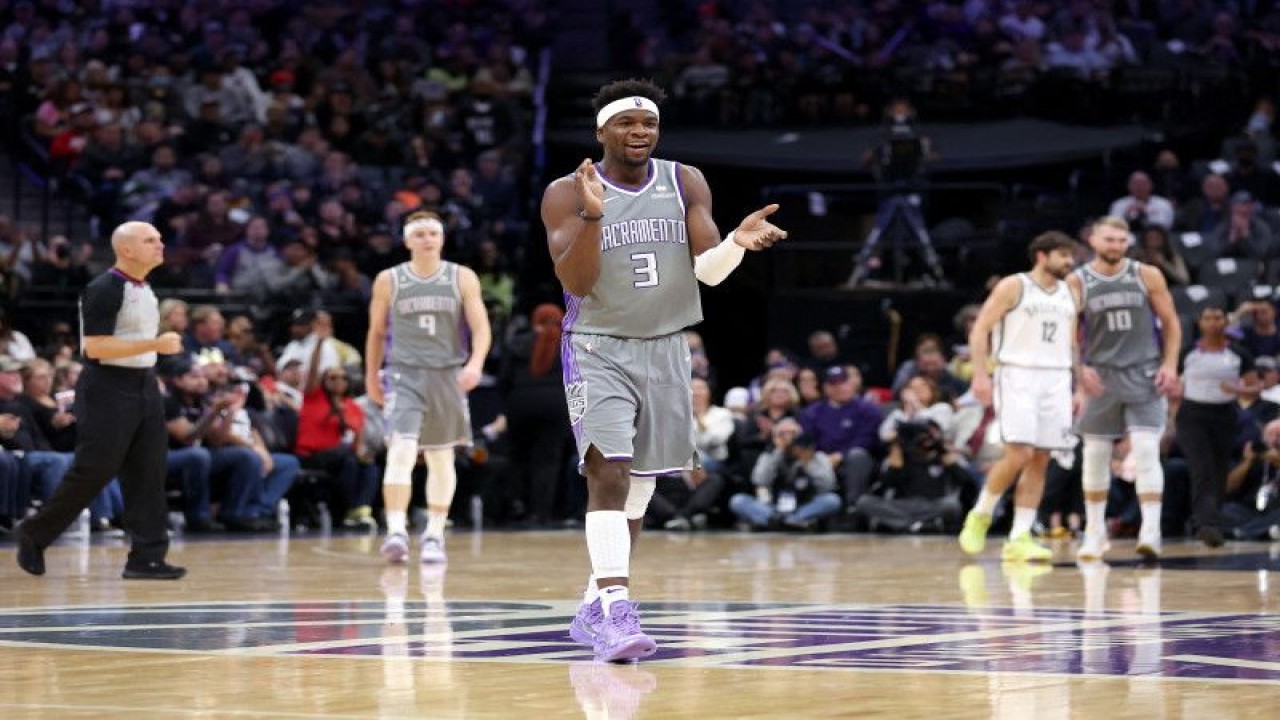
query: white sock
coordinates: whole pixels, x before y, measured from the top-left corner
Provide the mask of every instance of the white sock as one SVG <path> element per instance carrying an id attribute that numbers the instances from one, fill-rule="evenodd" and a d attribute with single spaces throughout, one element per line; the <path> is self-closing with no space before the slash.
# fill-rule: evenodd
<path id="1" fill-rule="evenodd" d="M 1085 501 L 1086 514 L 1085 535 L 1092 537 L 1105 537 L 1106 533 L 1106 521 L 1105 517 L 1106 501 Z"/>
<path id="2" fill-rule="evenodd" d="M 1033 508 L 1015 507 L 1014 519 L 1010 533 L 1009 538 L 1013 539 L 1022 535 L 1030 533 L 1034 525 L 1037 514 L 1037 509 Z"/>
<path id="3" fill-rule="evenodd" d="M 974 510 L 987 515 L 992 515 L 998 502 L 1003 494 L 991 494 L 983 487 L 975 505 Z"/>
<path id="4" fill-rule="evenodd" d="M 387 530 L 388 534 L 398 533 L 407 534 L 407 513 L 403 511 L 386 511 Z"/>
<path id="5" fill-rule="evenodd" d="M 583 604 L 590 604 L 599 598 L 599 591 L 594 573 L 589 576 L 583 595 Z"/>
<path id="6" fill-rule="evenodd" d="M 1142 520 L 1140 531 L 1140 537 L 1153 535 L 1160 536 L 1162 508 L 1162 500 L 1155 501 L 1144 501 L 1140 504 Z"/>
<path id="7" fill-rule="evenodd" d="M 607 618 L 610 614 L 610 609 L 613 603 L 622 600 L 629 600 L 629 590 L 627 586 L 621 585 L 613 585 L 601 589 L 600 594 L 603 612 Z"/>
<path id="8" fill-rule="evenodd" d="M 447 518 L 447 513 L 429 510 L 427 524 L 424 536 L 426 536 L 443 539 Z"/>

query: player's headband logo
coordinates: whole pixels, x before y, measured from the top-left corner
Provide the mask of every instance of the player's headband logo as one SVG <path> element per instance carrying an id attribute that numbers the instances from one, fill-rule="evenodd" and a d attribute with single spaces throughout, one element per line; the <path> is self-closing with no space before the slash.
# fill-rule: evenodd
<path id="1" fill-rule="evenodd" d="M 613 116 L 629 110 L 640 109 L 646 110 L 653 113 L 656 117 L 660 116 L 658 106 L 652 100 L 639 96 L 633 96 L 613 101 L 601 109 L 596 116 L 597 128 L 603 127 Z"/>

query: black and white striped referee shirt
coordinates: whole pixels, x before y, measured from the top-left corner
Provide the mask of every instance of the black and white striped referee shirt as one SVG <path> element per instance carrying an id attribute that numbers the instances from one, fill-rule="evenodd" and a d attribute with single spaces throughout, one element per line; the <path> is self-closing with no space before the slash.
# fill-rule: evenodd
<path id="1" fill-rule="evenodd" d="M 112 268 L 88 283 L 80 297 L 81 353 L 84 353 L 84 337 L 89 336 L 111 336 L 131 340 L 149 340 L 157 337 L 159 330 L 159 312 L 157 299 L 150 286 L 145 281 L 130 277 L 116 268 Z M 110 360 L 96 360 L 85 357 L 88 363 L 133 368 L 148 368 L 154 366 L 158 357 L 154 351 Z"/>

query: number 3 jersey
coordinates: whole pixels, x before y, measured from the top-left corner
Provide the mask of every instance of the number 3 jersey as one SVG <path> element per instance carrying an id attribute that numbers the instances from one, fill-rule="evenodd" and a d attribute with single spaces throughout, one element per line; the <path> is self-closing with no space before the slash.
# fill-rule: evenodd
<path id="1" fill-rule="evenodd" d="M 1158 346 L 1154 317 L 1148 297 L 1148 291 L 1140 276 L 1138 262 L 1125 259 L 1123 268 L 1113 276 L 1101 275 L 1087 265 L 1076 270 L 1080 277 L 1083 294 L 1082 300 L 1085 317 L 1085 333 L 1082 350 L 1085 361 L 1092 366 L 1107 368 L 1126 368 L 1142 366 L 1159 360 L 1161 354 Z"/>
<path id="2" fill-rule="evenodd" d="M 995 358 L 1003 365 L 1034 368 L 1070 369 L 1072 363 L 1072 343 L 1078 311 L 1072 294 L 1066 282 L 1058 281 L 1054 290 L 1049 291 L 1040 286 L 1026 272 L 1017 276 L 1021 284 L 1020 296 L 1016 305 L 1005 314 L 994 330 Z"/>
<path id="3" fill-rule="evenodd" d="M 458 282 L 459 265 L 443 260 L 437 271 L 427 278 L 417 274 L 408 261 L 392 268 L 392 285 L 390 309 L 390 364 L 403 367 L 447 368 L 460 366 L 465 363 L 468 351 L 463 329 L 462 303 Z"/>
<path id="4" fill-rule="evenodd" d="M 599 163 L 596 167 L 604 186 L 603 218 L 600 222 L 601 274 L 590 294 L 582 298 L 566 293 L 565 331 L 628 338 L 655 338 L 678 332 L 703 320 L 700 301 L 688 239 L 685 202 L 679 179 L 679 164 L 651 158 L 647 182 L 639 188 L 624 187 L 606 177 Z"/>

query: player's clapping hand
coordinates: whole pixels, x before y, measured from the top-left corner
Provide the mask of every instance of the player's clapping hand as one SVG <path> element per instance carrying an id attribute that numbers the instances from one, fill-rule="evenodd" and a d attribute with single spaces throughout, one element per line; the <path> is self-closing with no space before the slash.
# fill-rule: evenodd
<path id="1" fill-rule="evenodd" d="M 177 333 L 172 331 L 168 331 L 157 336 L 156 347 L 156 352 L 160 354 L 170 355 L 180 353 L 183 348 L 181 336 Z"/>
<path id="2" fill-rule="evenodd" d="M 733 234 L 734 241 L 745 249 L 754 251 L 766 248 L 787 237 L 787 232 L 769 222 L 767 218 L 779 209 L 779 204 L 773 203 L 752 213 L 743 220 Z"/>
<path id="3" fill-rule="evenodd" d="M 580 208 L 585 215 L 595 217 L 603 215 L 604 195 L 604 187 L 601 179 L 592 160 L 588 158 L 583 160 L 574 174 L 574 187 L 577 195 Z"/>

